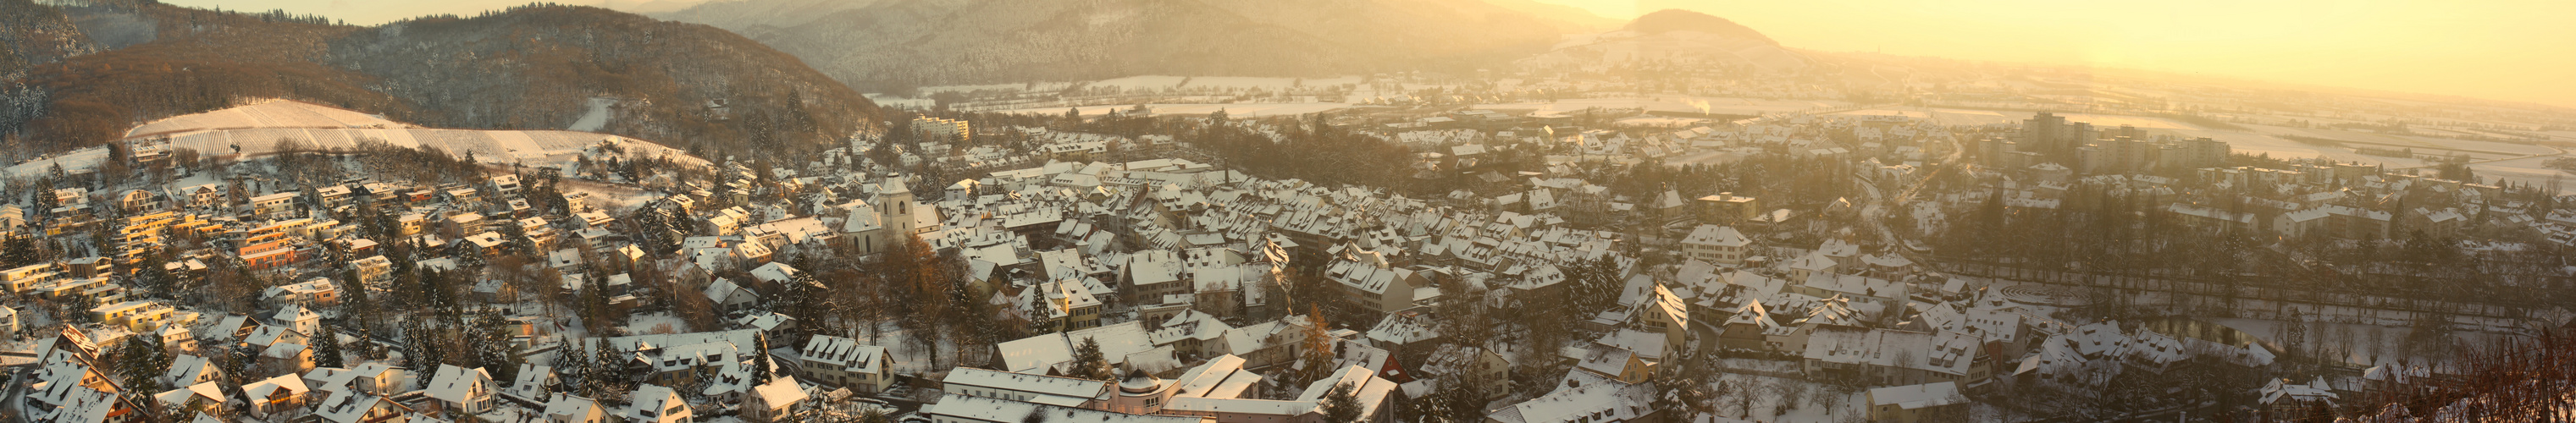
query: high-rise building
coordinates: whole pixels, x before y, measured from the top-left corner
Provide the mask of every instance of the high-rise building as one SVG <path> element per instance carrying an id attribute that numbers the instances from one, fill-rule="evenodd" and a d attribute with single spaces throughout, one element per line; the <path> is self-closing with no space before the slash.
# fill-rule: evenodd
<path id="1" fill-rule="evenodd" d="M 950 141 L 968 141 L 972 135 L 967 121 L 924 116 L 916 118 L 912 123 L 912 129 L 924 141 L 935 141 L 944 139 Z"/>
<path id="2" fill-rule="evenodd" d="M 2076 160 L 2077 149 L 2099 137 L 2099 132 L 2088 122 L 2069 122 L 2063 117 L 2047 112 L 2039 112 L 2032 118 L 2024 121 L 2020 140 L 2022 150 L 2038 153 L 2046 160 L 2072 163 Z"/>

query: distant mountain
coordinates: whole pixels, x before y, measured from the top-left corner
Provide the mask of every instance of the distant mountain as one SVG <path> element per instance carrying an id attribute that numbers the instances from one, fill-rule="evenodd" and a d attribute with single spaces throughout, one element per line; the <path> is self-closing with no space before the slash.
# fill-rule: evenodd
<path id="1" fill-rule="evenodd" d="M 59 151 L 114 140 L 134 124 L 158 118 L 214 110 L 261 98 L 285 98 L 362 111 L 435 127 L 515 129 L 562 129 L 595 110 L 609 115 L 598 131 L 680 146 L 785 153 L 816 147 L 873 123 L 878 109 L 861 96 L 788 55 L 723 30 L 588 7 L 530 6 L 473 18 L 431 17 L 372 27 L 332 25 L 319 17 L 217 12 L 140 1 L 72 7 L 33 5 L 21 0 L 10 1 L 6 15 L 52 16 L 75 23 L 87 39 L 115 41 L 32 65 L 0 82 L 0 133 L 38 151 Z M 48 51 L 37 33 L 13 24 L 0 30 L 8 51 Z"/>
<path id="2" fill-rule="evenodd" d="M 841 81 L 868 88 L 929 84 L 985 83 L 1109 78 L 1145 74 L 1258 76 L 1320 76 L 1407 70 L 1466 71 L 1542 51 L 1571 25 L 1479 0 L 881 0 L 841 3 L 806 0 L 747 0 L 709 3 L 660 17 L 723 27 L 796 55 Z"/>
<path id="3" fill-rule="evenodd" d="M 1761 41 L 1773 45 L 1777 43 L 1755 30 L 1722 18 L 1698 12 L 1676 9 L 1666 9 L 1640 16 L 1620 29 L 1650 35 L 1659 35 L 1677 31 L 1685 31 Z"/>
<path id="4" fill-rule="evenodd" d="M 1641 16 L 1615 31 L 1569 37 L 1544 53 L 1520 60 L 1517 64 L 1530 68 L 1563 70 L 1590 69 L 1639 64 L 1664 64 L 1756 72 L 1785 73 L 1803 70 L 1813 65 L 1811 58 L 1785 48 L 1757 31 L 1725 19 L 1701 13 L 1681 10 L 1664 10 Z"/>
<path id="5" fill-rule="evenodd" d="M 1541 18 L 1553 22 L 1560 32 L 1571 34 L 1591 33 L 1614 28 L 1621 25 L 1621 21 L 1601 16 L 1580 8 L 1556 4 L 1544 3 L 1532 0 L 1483 0 L 1490 4 L 1507 9 Z"/>

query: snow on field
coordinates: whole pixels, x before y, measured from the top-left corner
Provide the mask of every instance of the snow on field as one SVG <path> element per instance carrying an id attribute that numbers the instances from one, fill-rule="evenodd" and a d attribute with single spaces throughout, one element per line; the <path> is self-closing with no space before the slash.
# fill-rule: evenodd
<path id="1" fill-rule="evenodd" d="M 609 107 L 616 103 L 615 99 L 600 97 L 593 97 L 586 102 L 587 110 L 585 114 L 568 127 L 569 131 L 595 132 L 601 129 L 608 121 L 610 117 Z"/>
<path id="2" fill-rule="evenodd" d="M 2410 356 L 2405 353 L 2404 342 L 2412 332 L 2412 328 L 2359 324 L 2325 323 L 2309 323 L 2302 338 L 2309 347 L 2324 345 L 2328 354 L 2339 354 L 2344 362 L 2364 366 L 2395 363 L 2402 360 L 2412 363 L 2438 363 L 2448 361 L 2443 357 Z M 2280 345 L 2286 334 L 2281 321 L 2260 319 L 2222 318 L 2208 321 L 2239 330 L 2273 345 Z M 2452 335 L 2457 340 L 2431 349 L 2456 352 L 2456 346 L 2477 346 L 2492 345 L 2501 341 L 2499 335 L 2480 332 L 2456 331 Z"/>
<path id="3" fill-rule="evenodd" d="M 172 149 L 187 148 L 209 155 L 238 154 L 242 157 L 255 157 L 272 153 L 281 139 L 295 139 L 321 149 L 356 147 L 359 140 L 381 140 L 396 147 L 432 146 L 460 157 L 470 152 L 483 163 L 571 167 L 584 150 L 606 143 L 619 145 L 629 157 L 665 156 L 682 163 L 707 164 L 705 160 L 654 143 L 614 135 L 552 130 L 483 130 L 423 128 L 384 120 L 357 112 L 292 101 L 275 101 L 159 120 L 129 131 L 130 137 L 168 137 Z M 104 147 L 93 147 L 13 165 L 4 170 L 8 176 L 35 175 L 59 163 L 66 171 L 93 168 L 105 160 L 108 153 Z"/>
<path id="4" fill-rule="evenodd" d="M 2421 159 L 2378 156 L 2360 154 L 2349 148 L 2320 146 L 2268 135 L 2228 131 L 2204 130 L 2164 130 L 2150 132 L 2158 134 L 2171 134 L 2183 137 L 2205 137 L 2227 142 L 2235 153 L 2254 155 L 2267 154 L 2274 158 L 2325 158 L 2343 162 L 2354 162 L 2383 164 L 2391 168 L 2407 168 L 2424 166 Z"/>
<path id="5" fill-rule="evenodd" d="M 1191 78 L 1182 86 L 1192 88 L 1261 89 L 1277 91 L 1296 86 L 1303 85 L 1303 80 L 1296 78 L 1266 77 L 1215 77 L 1204 76 Z"/>
<path id="6" fill-rule="evenodd" d="M 1230 116 L 1238 117 L 1287 116 L 1299 115 L 1337 110 L 1350 107 L 1347 103 L 1223 103 L 1219 104 L 1147 104 L 1148 109 L 1155 115 L 1206 115 L 1222 109 Z M 1079 110 L 1083 116 L 1101 116 L 1113 111 L 1125 112 L 1134 106 L 1118 106 L 1103 105 L 1070 108 Z M 1063 115 L 1069 107 L 1047 107 L 1008 110 L 1003 113 L 1022 114 Z"/>
<path id="7" fill-rule="evenodd" d="M 104 148 L 87 148 L 31 160 L 8 167 L 5 171 L 6 175 L 12 177 L 23 176 L 32 177 L 50 172 L 51 168 L 58 164 L 68 172 L 95 168 L 107 158 L 109 151 Z"/>
<path id="8" fill-rule="evenodd" d="M 1179 76 L 1147 75 L 1149 76 L 1134 76 L 1097 81 L 1084 84 L 1084 88 L 1113 88 L 1125 90 L 1164 90 L 1177 88 L 1191 77 Z"/>
<path id="9" fill-rule="evenodd" d="M 1702 119 L 1642 116 L 1615 120 L 1612 125 L 1623 127 L 1643 127 L 1676 128 L 1707 123 L 1710 120 Z"/>
<path id="10" fill-rule="evenodd" d="M 907 98 L 879 93 L 872 93 L 864 95 L 871 101 L 882 107 L 909 109 L 927 109 L 936 106 L 936 100 L 925 98 Z"/>
<path id="11" fill-rule="evenodd" d="M 575 161 L 580 151 L 604 142 L 614 143 L 628 149 L 630 154 L 646 157 L 658 154 L 672 157 L 685 157 L 685 153 L 640 140 L 611 135 L 566 131 L 465 130 L 461 129 L 320 129 L 261 128 L 251 129 L 199 131 L 173 134 L 170 148 L 187 148 L 210 154 L 231 153 L 236 145 L 242 155 L 255 156 L 274 152 L 273 146 L 283 139 L 298 139 L 321 148 L 355 148 L 360 140 L 370 139 L 381 140 L 398 147 L 433 146 L 460 156 L 471 152 L 479 162 L 504 164 L 517 163 L 533 166 L 567 166 Z M 700 159 L 682 158 L 681 161 L 703 163 Z"/>
<path id="12" fill-rule="evenodd" d="M 630 316 L 625 327 L 629 329 L 631 334 L 654 334 L 687 333 L 693 331 L 684 321 L 667 312 L 648 314 L 635 314 Z"/>
<path id="13" fill-rule="evenodd" d="M 2471 168 L 2482 178 L 2495 179 L 2499 178 L 2512 183 L 2527 184 L 2537 187 L 2546 186 L 2555 178 L 2561 187 L 2561 193 L 2576 193 L 2576 178 L 2576 174 L 2545 167 L 2546 160 L 2568 158 L 2572 156 L 2543 156 L 2484 163 L 2471 164 Z"/>
<path id="14" fill-rule="evenodd" d="M 381 116 L 287 100 L 269 100 L 246 105 L 208 112 L 167 118 L 141 125 L 127 132 L 126 138 L 184 131 L 235 128 L 398 128 L 411 126 L 385 119 Z"/>
<path id="15" fill-rule="evenodd" d="M 1807 100 L 1772 100 L 1743 98 L 1674 96 L 1670 97 L 1644 97 L 1565 99 L 1552 102 L 1534 102 L 1483 104 L 1472 106 L 1477 109 L 1513 111 L 1543 111 L 1565 113 L 1574 113 L 1593 108 L 1612 109 L 1641 109 L 1654 112 L 1672 112 L 1744 115 L 1825 110 L 1846 106 L 1843 102 Z"/>
<path id="16" fill-rule="evenodd" d="M 619 136 L 567 131 L 541 130 L 483 130 L 418 128 L 396 123 L 383 128 L 292 126 L 309 120 L 274 120 L 279 126 L 226 126 L 233 129 L 200 129 L 168 133 L 172 148 L 189 148 L 208 154 L 230 154 L 237 145 L 242 155 L 253 156 L 271 153 L 280 139 L 299 139 L 320 148 L 354 148 L 361 139 L 377 139 L 399 147 L 433 146 L 460 156 L 470 152 L 480 161 L 488 163 L 522 163 L 532 166 L 567 165 L 582 150 L 607 141 L 629 150 L 629 155 L 648 157 L 659 154 L 702 163 L 701 159 L 689 158 L 682 152 L 652 143 Z M 356 114 L 349 111 L 297 102 L 269 102 L 247 111 L 236 108 L 204 113 L 216 118 L 197 118 L 192 115 L 163 120 L 205 121 L 246 114 L 273 116 L 325 116 Z"/>
<path id="17" fill-rule="evenodd" d="M 1083 83 L 989 83 L 989 85 L 938 85 L 938 88 L 922 88 L 922 98 L 928 98 L 935 93 L 976 93 L 976 90 L 1002 90 L 1002 93 L 1051 93 L 1051 90 L 1064 90 L 1064 88 L 1072 88 Z"/>

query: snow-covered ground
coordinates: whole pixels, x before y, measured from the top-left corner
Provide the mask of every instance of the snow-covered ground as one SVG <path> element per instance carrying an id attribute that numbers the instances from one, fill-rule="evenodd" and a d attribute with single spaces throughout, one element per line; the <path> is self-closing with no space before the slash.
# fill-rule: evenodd
<path id="1" fill-rule="evenodd" d="M 1747 115 L 1794 112 L 1820 112 L 1847 106 L 1843 102 L 1812 100 L 1777 100 L 1723 97 L 1654 96 L 1650 97 L 1625 97 L 1566 99 L 1549 102 L 1533 102 L 1482 104 L 1472 106 L 1477 109 L 1505 111 L 1543 111 L 1563 113 L 1575 113 L 1594 108 L 1609 109 L 1641 109 L 1654 112 L 1672 112 Z"/>
<path id="2" fill-rule="evenodd" d="M 2403 362 L 2418 364 L 2447 362 L 2450 357 L 2430 357 L 2419 354 L 2410 354 L 2403 348 L 2404 342 L 2413 332 L 2412 328 L 2364 324 L 2320 323 L 2303 323 L 2308 326 L 2301 337 L 2310 350 L 2323 346 L 2323 352 L 2340 355 L 2341 361 L 2358 366 L 2370 366 Z M 2208 321 L 2242 331 L 2274 345 L 2281 345 L 2287 333 L 2281 321 L 2263 319 L 2221 318 Z M 2467 345 L 2495 345 L 2501 342 L 2501 335 L 2481 332 L 2453 331 L 2456 341 L 2434 348 L 2438 352 L 2461 353 L 2456 346 Z"/>
<path id="3" fill-rule="evenodd" d="M 1157 115 L 1205 115 L 1221 110 L 1234 117 L 1290 116 L 1330 111 L 1351 107 L 1345 103 L 1226 103 L 1222 104 L 1147 104 L 1148 109 Z M 1124 113 L 1134 106 L 1105 106 L 1074 107 L 1069 109 L 1079 109 L 1083 116 L 1102 116 L 1114 111 Z M 1047 107 L 1008 110 L 1004 113 L 1022 114 L 1063 115 L 1069 107 Z"/>
<path id="4" fill-rule="evenodd" d="M 1150 75 L 1146 76 L 1135 76 L 1097 81 L 1084 84 L 1084 88 L 1110 88 L 1128 91 L 1144 90 L 1148 91 L 1159 90 L 1167 90 L 1177 88 L 1190 78 L 1185 76 Z"/>
<path id="5" fill-rule="evenodd" d="M 705 165 L 706 161 L 654 143 L 619 136 L 569 131 L 539 130 L 483 130 L 423 128 L 384 120 L 372 115 L 295 101 L 270 101 L 256 104 L 158 120 L 129 131 L 129 137 L 168 137 L 170 149 L 191 149 L 207 155 L 237 154 L 241 157 L 255 157 L 273 153 L 281 140 L 292 139 L 322 149 L 354 149 L 361 140 L 380 140 L 397 147 L 432 146 L 461 157 L 469 153 L 483 163 L 571 167 L 585 150 L 610 142 L 623 148 L 629 157 L 664 156 L 683 163 Z M 66 171 L 97 167 L 109 154 L 102 146 L 29 161 L 6 168 L 9 176 L 36 175 L 59 163 Z"/>
<path id="6" fill-rule="evenodd" d="M 249 128 L 400 128 L 412 126 L 384 119 L 382 116 L 288 100 L 267 100 L 241 106 L 201 113 L 165 118 L 141 125 L 128 131 L 126 138 L 200 130 Z"/>
<path id="7" fill-rule="evenodd" d="M 609 107 L 617 103 L 615 99 L 599 97 L 595 97 L 588 100 L 586 104 L 587 110 L 584 115 L 569 126 L 566 130 L 586 132 L 596 132 L 607 124 L 611 115 Z"/>
<path id="8" fill-rule="evenodd" d="M 650 314 L 636 314 L 629 316 L 626 326 L 634 334 L 657 334 L 688 333 L 693 331 L 688 324 L 677 317 L 667 312 Z"/>
<path id="9" fill-rule="evenodd" d="M 936 106 L 936 100 L 925 98 L 909 98 L 879 93 L 865 94 L 869 100 L 882 107 L 904 109 L 928 109 Z"/>
<path id="10" fill-rule="evenodd" d="M 2514 183 L 2538 186 L 2545 186 L 2554 180 L 2560 183 L 2562 193 L 2576 193 L 2576 174 L 2546 167 L 2545 163 L 2549 160 L 2576 157 L 2576 156 L 2561 155 L 2525 158 L 2474 164 L 2470 167 L 2480 176 L 2486 178 L 2500 178 Z"/>

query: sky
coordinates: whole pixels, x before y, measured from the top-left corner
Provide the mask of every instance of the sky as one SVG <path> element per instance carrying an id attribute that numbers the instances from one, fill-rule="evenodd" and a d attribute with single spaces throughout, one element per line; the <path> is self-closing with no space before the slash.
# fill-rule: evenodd
<path id="1" fill-rule="evenodd" d="M 1856 51 L 1969 60 L 2112 67 L 2230 78 L 2520 101 L 2576 107 L 2576 36 L 2576 26 L 2562 21 L 2576 14 L 2576 1 L 2554 0 L 1746 0 L 1536 0 L 1584 8 L 1605 17 L 1624 20 L 1649 12 L 1677 7 L 1735 20 L 1793 48 L 1826 51 Z M 318 13 L 354 24 L 374 25 L 406 17 L 442 13 L 468 16 L 532 0 L 164 0 L 177 5 L 252 11 L 284 9 L 294 13 Z M 671 11 L 706 0 L 553 0 L 557 3 L 592 5 L 637 12 Z"/>
<path id="2" fill-rule="evenodd" d="M 1970 60 L 2112 67 L 2242 79 L 2519 101 L 2576 107 L 2576 30 L 2565 18 L 2576 15 L 2576 2 L 2561 0 L 2519 1 L 2489 0 L 1844 0 L 1811 1 L 1741 0 L 1536 0 L 1584 8 L 1605 17 L 1625 20 L 1647 12 L 1679 8 L 1726 18 L 1755 29 L 1791 48 L 1826 51 L 1853 51 Z"/>

